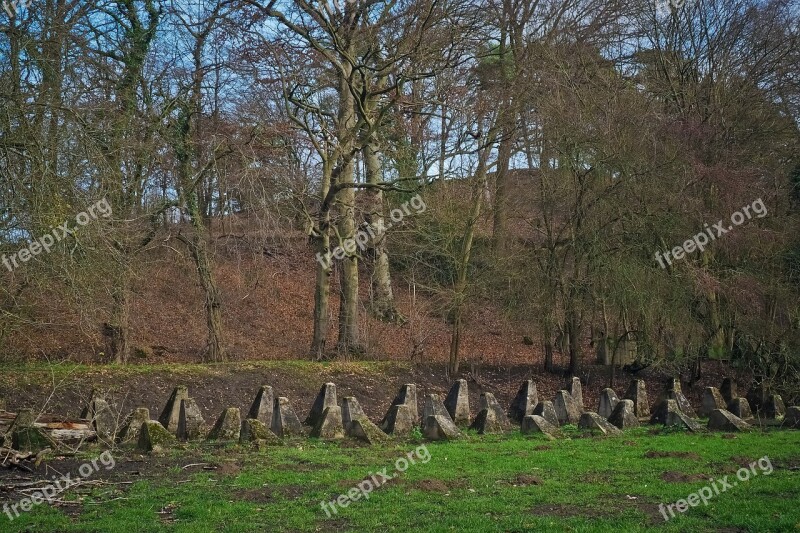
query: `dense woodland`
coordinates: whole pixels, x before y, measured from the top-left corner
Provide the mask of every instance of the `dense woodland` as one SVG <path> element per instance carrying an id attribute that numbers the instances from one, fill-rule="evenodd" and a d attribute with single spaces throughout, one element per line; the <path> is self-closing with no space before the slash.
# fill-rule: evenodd
<path id="1" fill-rule="evenodd" d="M 233 302 L 220 281 L 220 235 L 245 236 L 255 256 L 291 235 L 301 236 L 290 260 L 309 267 L 292 273 L 308 279 L 309 335 L 296 339 L 312 359 L 369 357 L 363 317 L 406 328 L 417 301 L 426 303 L 426 319 L 447 327 L 449 372 L 458 373 L 475 309 L 489 307 L 527 332 L 525 342 L 538 348 L 545 370 L 556 371 L 555 354 L 563 354 L 574 376 L 602 349 L 616 358 L 633 349 L 639 365 L 661 365 L 693 375 L 708 358 L 722 358 L 786 388 L 798 387 L 800 364 L 800 4 L 795 0 L 688 0 L 678 8 L 637 0 L 350 0 L 344 1 L 34 0 L 7 4 L 0 18 L 0 253 L 10 257 L 76 216 L 105 199 L 114 215 L 98 218 L 17 265 L 0 267 L 0 359 L 53 358 L 59 354 L 19 351 L 20 341 L 62 327 L 81 331 L 105 362 L 132 363 L 139 348 L 131 333 L 132 311 L 159 261 L 170 254 L 192 266 L 176 272 L 201 299 L 206 341 L 197 359 L 215 363 L 229 359 L 232 340 L 226 325 Z M 661 265 L 657 257 L 760 199 L 766 210 L 680 260 Z M 268 321 L 282 303 L 277 295 L 255 302 Z M 76 311 L 67 322 L 54 317 L 56 302 Z M 429 357 L 423 338 L 408 357 Z M 401 287 L 415 297 L 400 306 L 395 298 Z M 359 232 L 370 235 L 361 247 L 347 245 Z M 317 262 L 340 246 L 344 257 Z"/>

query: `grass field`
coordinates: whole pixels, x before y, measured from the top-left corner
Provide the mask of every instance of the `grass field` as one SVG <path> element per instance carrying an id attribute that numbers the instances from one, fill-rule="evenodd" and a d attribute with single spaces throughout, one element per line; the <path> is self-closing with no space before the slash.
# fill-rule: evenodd
<path id="1" fill-rule="evenodd" d="M 59 503 L 39 505 L 12 521 L 0 514 L 0 531 L 116 532 L 199 531 L 633 531 L 800 531 L 800 431 L 771 431 L 737 435 L 691 434 L 648 428 L 630 431 L 618 438 L 588 438 L 569 427 L 570 439 L 551 441 L 514 434 L 501 437 L 470 434 L 465 440 L 451 443 L 426 443 L 417 439 L 384 446 L 361 447 L 350 442 L 333 443 L 305 440 L 253 452 L 237 447 L 192 446 L 154 457 L 115 451 L 116 467 L 87 478 L 95 482 L 70 491 Z M 700 504 L 666 522 L 658 504 L 673 504 L 706 487 L 721 489 L 726 475 L 730 487 Z M 383 482 L 377 471 L 393 475 L 410 453 L 415 461 L 404 472 L 358 500 L 327 514 L 320 504 L 347 494 L 357 496 L 370 487 L 365 481 Z M 60 473 L 73 472 L 93 454 L 51 462 Z M 747 482 L 737 479 L 737 474 L 744 465 L 749 471 Z M 0 477 L 0 496 L 8 478 Z M 766 457 L 752 469 L 747 465 Z"/>

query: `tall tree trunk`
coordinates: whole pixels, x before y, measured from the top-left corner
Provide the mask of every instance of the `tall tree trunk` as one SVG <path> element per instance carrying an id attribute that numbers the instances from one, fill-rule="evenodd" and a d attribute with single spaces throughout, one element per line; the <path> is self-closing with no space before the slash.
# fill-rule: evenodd
<path id="1" fill-rule="evenodd" d="M 340 281 L 341 291 L 339 314 L 339 337 L 337 345 L 338 350 L 345 355 L 361 351 L 358 322 L 358 306 L 359 284 L 358 261 L 355 245 L 347 246 L 355 236 L 355 189 L 347 186 L 337 194 L 338 219 L 337 230 L 346 255 L 342 261 Z M 342 156 L 337 180 L 342 184 L 354 184 L 354 156 L 356 119 L 354 98 L 348 84 L 349 66 L 339 76 L 339 139 Z"/>
<path id="2" fill-rule="evenodd" d="M 459 354 L 463 323 L 463 316 L 467 284 L 467 277 L 476 226 L 481 213 L 483 198 L 487 180 L 487 161 L 497 135 L 497 130 L 493 127 L 489 133 L 486 146 L 479 150 L 478 164 L 475 176 L 475 182 L 472 192 L 472 204 L 470 213 L 467 219 L 462 247 L 457 266 L 457 277 L 454 287 L 454 303 L 452 316 L 453 322 L 451 337 L 449 363 L 449 373 L 453 376 L 458 375 L 459 365 Z"/>
<path id="3" fill-rule="evenodd" d="M 317 246 L 317 254 L 314 319 L 314 328 L 311 349 L 311 357 L 318 361 L 324 357 L 325 353 L 329 322 L 329 304 L 332 267 L 330 252 L 330 211 L 326 209 L 319 213 L 318 230 L 320 234 L 316 236 Z M 322 184 L 320 194 L 323 202 L 329 193 L 331 182 L 331 161 L 326 158 L 323 162 L 323 169 Z"/>
<path id="4" fill-rule="evenodd" d="M 367 222 L 372 229 L 373 236 L 370 242 L 373 254 L 373 270 L 371 282 L 371 310 L 374 315 L 381 320 L 392 322 L 397 321 L 398 317 L 393 295 L 387 239 L 383 214 L 384 206 L 384 194 L 379 188 L 370 188 L 367 193 L 369 200 L 368 205 Z M 380 172 L 381 166 L 377 144 L 373 137 L 372 141 L 365 146 L 363 153 L 367 182 L 369 184 L 377 184 L 381 181 Z"/>
<path id="5" fill-rule="evenodd" d="M 497 255 L 501 257 L 506 252 L 508 233 L 508 176 L 512 152 L 513 142 L 511 130 L 506 127 L 504 133 L 499 145 L 496 178 L 496 186 L 493 219 L 493 248 Z"/>

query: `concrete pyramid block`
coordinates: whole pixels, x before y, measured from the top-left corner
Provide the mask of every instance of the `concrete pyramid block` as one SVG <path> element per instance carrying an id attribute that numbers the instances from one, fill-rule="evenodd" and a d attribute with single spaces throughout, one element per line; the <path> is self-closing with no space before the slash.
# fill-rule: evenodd
<path id="1" fill-rule="evenodd" d="M 239 408 L 229 408 L 222 412 L 208 436 L 206 440 L 238 441 L 240 437 L 241 425 L 242 427 L 241 414 Z"/>
<path id="2" fill-rule="evenodd" d="M 753 418 L 753 414 L 751 409 L 749 403 L 746 398 L 738 397 L 732 400 L 728 406 L 728 411 L 734 415 L 742 419 L 748 419 Z"/>
<path id="3" fill-rule="evenodd" d="M 557 392 L 553 403 L 558 419 L 559 425 L 576 424 L 579 422 L 581 414 L 581 410 L 579 406 L 572 396 L 565 389 Z"/>
<path id="4" fill-rule="evenodd" d="M 699 422 L 680 411 L 670 411 L 667 416 L 667 420 L 666 425 L 673 427 L 677 426 L 678 427 L 695 433 L 704 432 L 705 428 L 698 423 Z"/>
<path id="5" fill-rule="evenodd" d="M 57 449 L 58 445 L 47 433 L 40 428 L 34 425 L 37 419 L 37 415 L 31 409 L 21 409 L 9 428 L 5 436 L 5 440 L 10 442 L 12 448 L 21 452 L 37 453 L 48 448 Z"/>
<path id="6" fill-rule="evenodd" d="M 786 412 L 786 408 L 781 396 L 776 394 L 771 394 L 762 407 L 761 412 L 766 419 L 776 419 L 784 416 Z"/>
<path id="7" fill-rule="evenodd" d="M 624 399 L 632 400 L 634 404 L 634 410 L 637 417 L 641 419 L 650 417 L 650 409 L 646 389 L 646 385 L 644 380 L 632 380 L 628 389 L 625 394 Z"/>
<path id="8" fill-rule="evenodd" d="M 662 400 L 667 399 L 667 400 L 671 399 L 676 401 L 680 411 L 692 418 L 696 418 L 697 414 L 689 401 L 683 393 L 680 380 L 676 378 L 668 379 L 665 388 L 665 393 Z"/>
<path id="9" fill-rule="evenodd" d="M 406 437 L 411 434 L 415 425 L 415 419 L 412 414 L 410 405 L 400 404 L 391 407 L 387 416 L 384 424 L 381 428 L 385 433 L 399 437 Z"/>
<path id="10" fill-rule="evenodd" d="M 248 413 L 248 419 L 254 419 L 260 421 L 267 426 L 271 424 L 273 416 L 274 400 L 274 395 L 273 388 L 269 386 L 263 386 L 259 389 Z"/>
<path id="11" fill-rule="evenodd" d="M 542 417 L 537 415 L 529 415 L 524 418 L 521 427 L 521 434 L 532 434 L 541 433 L 551 440 L 563 437 L 563 434 L 557 426 L 552 424 Z"/>
<path id="12" fill-rule="evenodd" d="M 92 426 L 100 440 L 108 441 L 114 438 L 118 429 L 117 418 L 110 405 L 102 395 L 96 391 L 93 391 L 89 403 L 82 413 L 81 418 L 91 421 Z"/>
<path id="13" fill-rule="evenodd" d="M 494 424 L 498 427 L 491 432 L 503 432 L 511 430 L 512 425 L 493 393 L 485 392 L 480 395 L 479 402 L 479 407 L 480 411 L 488 410 L 493 413 L 488 419 L 490 425 Z M 477 423 L 480 416 L 476 418 L 475 423 Z"/>
<path id="14" fill-rule="evenodd" d="M 457 426 L 468 426 L 470 418 L 469 400 L 467 380 L 461 379 L 454 382 L 445 400 L 444 404 L 450 417 Z"/>
<path id="15" fill-rule="evenodd" d="M 613 389 L 607 388 L 601 392 L 599 403 L 598 414 L 607 419 L 610 417 L 619 402 L 619 399 Z"/>
<path id="16" fill-rule="evenodd" d="M 705 417 L 709 417 L 714 410 L 727 410 L 727 405 L 719 390 L 714 387 L 706 387 L 703 392 L 701 408 L 699 412 L 700 416 Z"/>
<path id="17" fill-rule="evenodd" d="M 304 425 L 308 426 L 315 427 L 323 415 L 325 409 L 329 407 L 338 406 L 336 391 L 336 385 L 332 383 L 326 383 L 321 388 L 314 402 L 310 413 L 304 422 Z"/>
<path id="18" fill-rule="evenodd" d="M 784 418 L 782 426 L 785 428 L 800 429 L 800 407 L 796 406 L 792 406 L 787 409 L 786 414 Z"/>
<path id="19" fill-rule="evenodd" d="M 584 412 L 581 416 L 578 425 L 579 429 L 588 430 L 593 434 L 599 434 L 605 436 L 614 436 L 622 434 L 621 430 L 596 413 L 592 412 Z"/>
<path id="20" fill-rule="evenodd" d="M 148 408 L 137 408 L 129 416 L 118 437 L 118 441 L 120 444 L 131 443 L 136 443 L 138 440 L 142 425 L 146 422 L 150 420 L 150 414 Z"/>
<path id="21" fill-rule="evenodd" d="M 317 438 L 325 440 L 336 440 L 343 439 L 345 436 L 342 418 L 342 409 L 337 405 L 333 405 L 325 408 L 322 415 L 318 420 L 316 425 L 312 430 L 310 434 L 311 438 Z"/>
<path id="22" fill-rule="evenodd" d="M 736 382 L 730 377 L 725 377 L 720 388 L 720 393 L 726 405 L 730 405 L 733 401 L 739 397 L 738 394 Z"/>
<path id="23" fill-rule="evenodd" d="M 525 380 L 521 385 L 509 409 L 509 417 L 514 423 L 521 424 L 525 416 L 533 414 L 534 409 L 538 403 L 538 392 L 536 386 L 532 380 Z"/>
<path id="24" fill-rule="evenodd" d="M 178 386 L 173 391 L 158 420 L 164 429 L 176 436 L 180 414 L 180 404 L 182 400 L 189 398 L 188 393 L 188 388 L 185 386 Z"/>
<path id="25" fill-rule="evenodd" d="M 195 401 L 190 398 L 181 400 L 178 427 L 176 433 L 178 439 L 184 441 L 200 439 L 208 432 L 208 428 L 200 410 Z"/>
<path id="26" fill-rule="evenodd" d="M 281 445 L 282 441 L 260 420 L 247 418 L 242 424 L 239 441 L 243 445 L 254 445 L 259 447 L 269 445 Z"/>
<path id="27" fill-rule="evenodd" d="M 275 401 L 273 409 L 273 418 L 271 428 L 272 432 L 279 437 L 283 438 L 288 437 L 298 437 L 304 435 L 305 431 L 287 397 L 277 397 Z"/>
<path id="28" fill-rule="evenodd" d="M 585 411 L 584 410 L 584 406 L 581 380 L 577 377 L 572 377 L 566 388 L 567 392 L 572 396 L 581 412 Z"/>
<path id="29" fill-rule="evenodd" d="M 666 399 L 660 402 L 654 409 L 650 421 L 651 424 L 660 424 L 667 425 L 667 422 L 671 413 L 676 413 L 680 411 L 676 400 Z"/>
<path id="30" fill-rule="evenodd" d="M 423 421 L 427 421 L 427 418 L 431 416 L 443 416 L 451 420 L 449 413 L 442 402 L 441 397 L 437 394 L 427 394 L 424 399 L 423 410 L 423 416 L 422 414 Z"/>
<path id="31" fill-rule="evenodd" d="M 459 439 L 463 436 L 457 427 L 448 416 L 438 415 L 432 415 L 425 418 L 423 429 L 423 433 L 426 438 L 433 441 L 447 441 Z"/>
<path id="32" fill-rule="evenodd" d="M 748 431 L 751 427 L 751 426 L 725 409 L 716 409 L 709 415 L 708 429 L 711 430 L 733 432 Z"/>
<path id="33" fill-rule="evenodd" d="M 349 436 L 349 426 L 356 417 L 361 416 L 366 416 L 356 397 L 345 397 L 342 401 L 342 421 L 346 432 Z"/>
<path id="34" fill-rule="evenodd" d="M 609 423 L 622 430 L 626 429 L 635 428 L 640 426 L 639 418 L 635 415 L 635 409 L 633 401 L 628 399 L 623 399 L 618 402 L 612 414 L 608 419 Z"/>
<path id="35" fill-rule="evenodd" d="M 552 425 L 557 427 L 560 425 L 557 413 L 553 402 L 546 400 L 540 401 L 534 409 L 534 415 L 540 416 L 546 420 Z"/>
<path id="36" fill-rule="evenodd" d="M 417 390 L 415 384 L 405 384 L 400 389 L 392 403 L 389 410 L 384 418 L 379 425 L 386 432 L 388 428 L 388 419 L 393 407 L 399 405 L 407 405 L 409 413 L 412 418 L 412 426 L 418 425 L 419 417 L 417 398 Z"/>
<path id="37" fill-rule="evenodd" d="M 142 424 L 139 434 L 139 439 L 137 445 L 137 450 L 143 452 L 160 452 L 167 448 L 174 446 L 177 442 L 175 436 L 164 428 L 158 421 L 149 420 Z"/>
<path id="38" fill-rule="evenodd" d="M 508 428 L 498 421 L 496 412 L 494 410 L 483 408 L 478 414 L 470 429 L 476 430 L 480 434 L 500 434 L 505 432 Z"/>
<path id="39" fill-rule="evenodd" d="M 384 443 L 389 441 L 389 437 L 376 425 L 369 420 L 364 414 L 356 415 L 351 421 L 349 435 L 352 437 L 370 444 Z"/>

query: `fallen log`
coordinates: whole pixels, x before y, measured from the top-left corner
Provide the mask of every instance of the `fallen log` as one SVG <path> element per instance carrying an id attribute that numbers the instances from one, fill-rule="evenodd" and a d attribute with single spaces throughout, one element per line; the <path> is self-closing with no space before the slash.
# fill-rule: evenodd
<path id="1" fill-rule="evenodd" d="M 73 444 L 96 439 L 97 435 L 93 428 L 90 420 L 80 419 L 72 419 L 46 414 L 42 414 L 37 417 L 32 426 L 40 429 L 56 442 L 66 444 Z M 2 437 L 7 433 L 17 416 L 17 414 L 3 411 L 0 411 L 0 444 L 2 444 Z"/>

